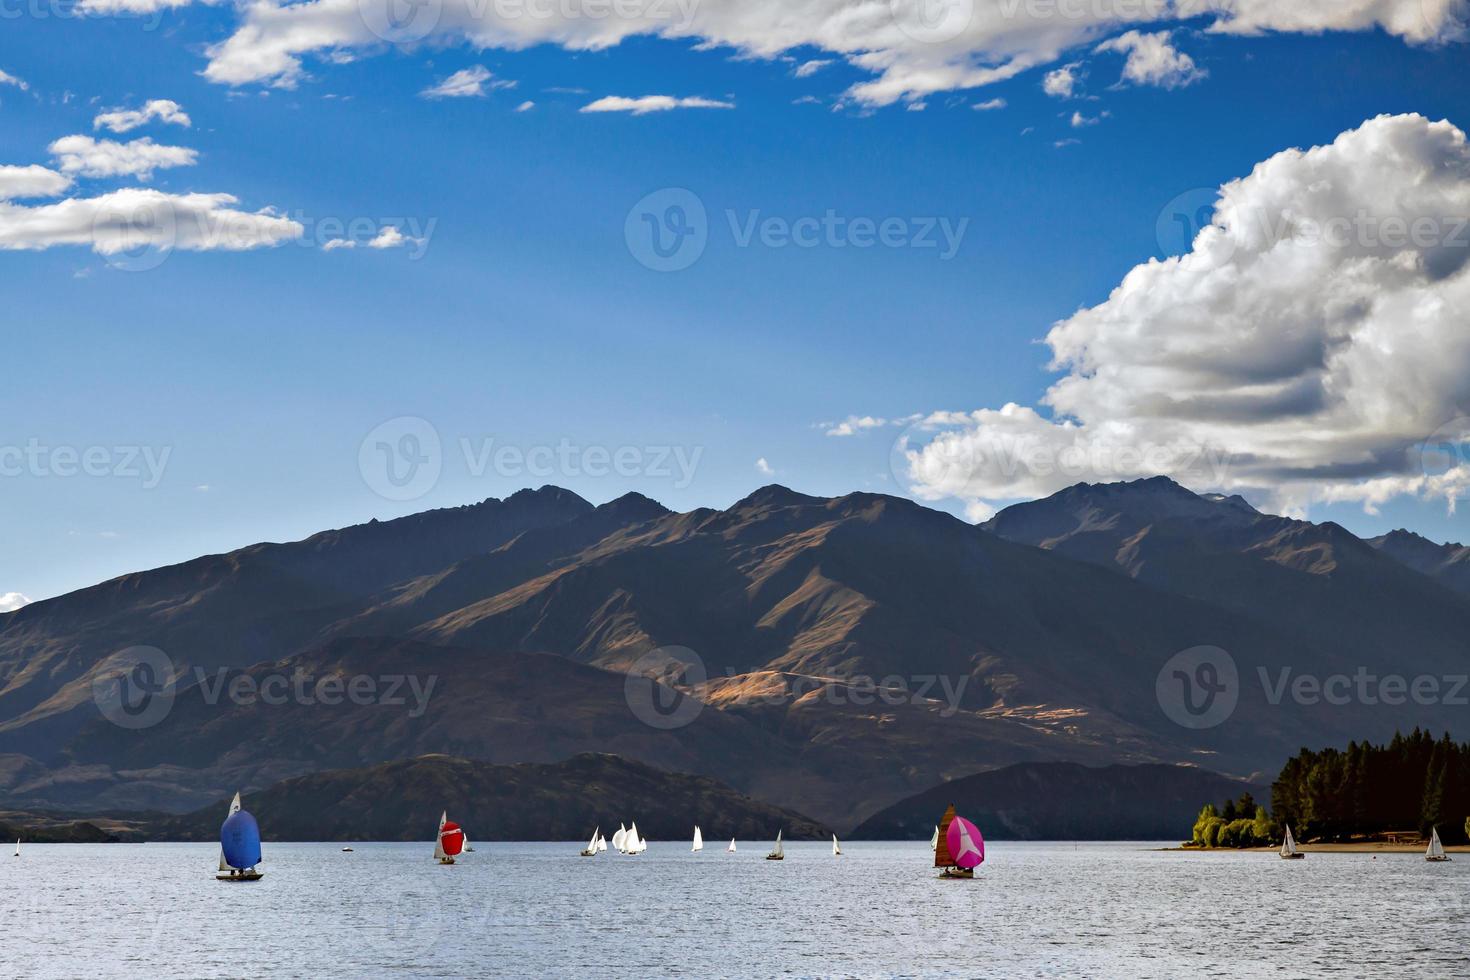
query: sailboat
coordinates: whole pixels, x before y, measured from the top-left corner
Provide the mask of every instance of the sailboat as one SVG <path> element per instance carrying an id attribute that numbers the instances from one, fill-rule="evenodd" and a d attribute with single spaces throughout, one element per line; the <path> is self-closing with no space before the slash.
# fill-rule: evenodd
<path id="1" fill-rule="evenodd" d="M 255 818 L 242 807 L 240 794 L 236 792 L 220 831 L 221 846 L 217 880 L 230 881 L 256 881 L 262 877 L 262 873 L 256 870 L 256 865 L 262 862 L 260 832 Z"/>
<path id="2" fill-rule="evenodd" d="M 588 857 L 595 856 L 598 852 L 598 844 L 600 836 L 600 828 L 595 828 L 592 836 L 589 841 L 587 847 L 580 852 L 580 856 Z"/>
<path id="3" fill-rule="evenodd" d="M 596 849 L 598 853 L 604 852 L 607 850 L 608 846 L 606 838 L 598 832 L 596 840 Z"/>
<path id="4" fill-rule="evenodd" d="M 778 830 L 778 832 L 773 850 L 766 856 L 766 860 L 784 860 L 784 852 L 782 844 L 782 830 Z"/>
<path id="5" fill-rule="evenodd" d="M 842 851 L 838 839 L 835 834 L 833 834 L 832 843 L 833 856 L 842 856 Z"/>
<path id="6" fill-rule="evenodd" d="M 350 853 L 355 850 L 350 846 L 345 846 L 340 850 L 344 853 Z"/>
<path id="7" fill-rule="evenodd" d="M 630 855 L 638 855 L 647 850 L 647 841 L 639 835 L 636 825 L 636 821 L 633 821 L 628 832 L 628 838 L 626 842 L 626 853 Z"/>
<path id="8" fill-rule="evenodd" d="M 703 848 L 703 840 L 700 828 L 697 824 L 694 829 L 692 848 L 692 852 L 700 852 Z"/>
<path id="9" fill-rule="evenodd" d="M 612 842 L 613 847 L 621 853 L 626 853 L 627 831 L 625 827 L 620 823 L 619 830 L 613 835 Z"/>
<path id="10" fill-rule="evenodd" d="M 13 857 L 20 857 L 20 847 L 21 841 L 18 837 Z"/>
<path id="11" fill-rule="evenodd" d="M 1288 824 L 1285 829 L 1285 835 L 1280 851 L 1280 857 L 1284 859 L 1304 859 L 1305 854 L 1298 849 L 1290 828 Z"/>
<path id="12" fill-rule="evenodd" d="M 441 865 L 454 865 L 456 856 L 462 853 L 465 841 L 465 836 L 461 828 L 456 823 L 447 820 L 447 811 L 442 813 L 436 840 L 435 857 Z"/>
<path id="13" fill-rule="evenodd" d="M 1425 860 L 1431 862 L 1444 862 L 1452 860 L 1445 853 L 1437 831 L 1437 826 L 1432 829 L 1432 836 L 1425 856 Z"/>
<path id="14" fill-rule="evenodd" d="M 737 852 L 736 841 L 733 837 L 727 849 L 728 854 Z"/>
<path id="15" fill-rule="evenodd" d="M 939 826 L 935 824 L 934 832 L 930 842 L 931 851 L 937 851 L 939 836 Z"/>
<path id="16" fill-rule="evenodd" d="M 942 869 L 940 878 L 973 878 L 975 868 L 984 861 L 984 841 L 979 829 L 971 822 L 955 813 L 955 808 L 952 803 L 946 810 L 939 826 L 939 832 L 935 839 L 934 866 Z"/>

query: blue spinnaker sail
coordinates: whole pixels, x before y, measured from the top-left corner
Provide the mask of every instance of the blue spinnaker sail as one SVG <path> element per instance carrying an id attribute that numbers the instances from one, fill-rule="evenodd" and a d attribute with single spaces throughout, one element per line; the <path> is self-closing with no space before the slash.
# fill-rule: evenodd
<path id="1" fill-rule="evenodd" d="M 258 826 L 255 819 L 248 811 L 240 810 L 227 818 L 222 825 L 220 833 L 222 851 L 226 862 L 229 866 L 238 869 L 249 869 L 262 862 L 261 840 Z"/>

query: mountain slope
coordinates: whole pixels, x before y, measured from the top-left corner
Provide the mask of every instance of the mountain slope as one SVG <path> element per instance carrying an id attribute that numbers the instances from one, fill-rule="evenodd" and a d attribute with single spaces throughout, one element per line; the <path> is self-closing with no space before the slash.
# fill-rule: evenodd
<path id="1" fill-rule="evenodd" d="M 427 756 L 360 769 L 327 771 L 287 780 L 245 797 L 245 804 L 260 823 L 265 840 L 424 841 L 428 856 L 440 812 L 447 811 L 473 841 L 586 841 L 596 826 L 609 838 L 619 822 L 637 822 L 640 835 L 651 840 L 688 840 L 697 823 L 714 848 L 727 837 L 757 842 L 773 839 L 779 829 L 787 839 L 821 839 L 832 830 L 799 814 L 749 798 L 712 779 L 660 770 L 610 755 L 584 754 L 553 764 L 497 765 L 444 756 Z M 229 801 L 226 796 L 188 815 L 158 821 L 145 828 L 153 840 L 215 840 Z"/>
<path id="2" fill-rule="evenodd" d="M 1368 544 L 1410 568 L 1429 576 L 1457 593 L 1470 595 L 1470 547 L 1456 543 L 1437 544 L 1422 536 L 1406 530 L 1398 529 L 1384 535 L 1367 540 Z"/>
<path id="3" fill-rule="evenodd" d="M 1156 765 L 1088 767 L 1065 763 L 1016 765 L 936 786 L 873 815 L 851 833 L 855 839 L 926 839 L 949 804 L 977 824 L 988 838 L 1002 840 L 1185 840 L 1202 805 L 1252 793 L 1261 803 L 1269 803 L 1269 789 L 1193 767 Z"/>

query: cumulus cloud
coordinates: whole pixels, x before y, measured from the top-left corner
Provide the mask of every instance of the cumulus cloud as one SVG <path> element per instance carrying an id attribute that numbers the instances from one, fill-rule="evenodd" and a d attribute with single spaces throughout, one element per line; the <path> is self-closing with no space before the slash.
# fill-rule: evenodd
<path id="1" fill-rule="evenodd" d="M 1259 491 L 1284 511 L 1299 512 L 1318 501 L 1358 501 L 1369 509 L 1405 493 L 1454 501 L 1470 486 L 1470 331 L 1464 330 L 1464 311 L 1470 308 L 1470 146 L 1459 128 L 1416 115 L 1380 116 L 1320 147 L 1282 151 L 1220 188 L 1212 222 L 1200 231 L 1186 255 L 1138 264 L 1104 302 L 1056 323 L 1046 337 L 1059 378 L 1042 398 L 1043 410 L 1014 404 L 960 414 L 937 413 L 915 423 L 898 441 L 894 464 L 920 498 L 957 498 L 974 504 L 1044 495 L 1081 480 L 1113 480 L 1167 474 L 1197 489 Z"/>
<path id="2" fill-rule="evenodd" d="M 864 416 L 850 415 L 844 420 L 834 423 L 823 423 L 819 425 L 825 435 L 833 437 L 844 437 L 853 436 L 868 430 L 882 427 L 890 423 L 887 419 L 871 416 Z"/>
<path id="3" fill-rule="evenodd" d="M 467 42 L 479 48 L 522 49 L 549 43 L 574 51 L 603 50 L 632 37 L 648 36 L 693 43 L 704 49 L 727 47 L 743 57 L 775 58 L 805 47 L 842 59 L 871 76 L 848 89 L 849 99 L 870 106 L 917 100 L 937 92 L 974 88 L 1011 78 L 1128 29 L 1208 17 L 1207 30 L 1243 34 L 1267 31 L 1384 30 L 1415 44 L 1463 37 L 1463 0 L 1344 0 L 1285 3 L 1275 0 L 1156 0 L 1135 4 L 952 4 L 939 11 L 918 0 L 821 0 L 793 6 L 788 0 L 721 0 L 717 2 L 633 5 L 617 17 L 591 17 L 574 4 L 547 16 L 528 17 L 520 7 L 463 0 L 421 5 L 406 24 L 395 12 L 400 0 L 300 0 L 263 0 L 242 5 L 234 34 L 209 48 L 205 77 L 220 83 L 294 85 L 307 72 L 303 60 L 382 50 L 385 42 Z M 96 9 L 104 4 L 151 6 L 183 0 L 84 0 Z"/>
<path id="4" fill-rule="evenodd" d="M 421 95 L 427 98 L 485 97 L 487 82 L 492 87 L 508 87 L 514 84 L 509 82 L 492 82 L 492 73 L 483 66 L 477 65 L 455 72 L 434 86 L 424 90 Z"/>
<path id="5" fill-rule="evenodd" d="M 1169 30 L 1146 34 L 1133 29 L 1100 45 L 1094 50 L 1099 53 L 1113 52 L 1127 55 L 1121 79 L 1136 85 L 1150 85 L 1170 89 L 1188 86 L 1206 77 L 1208 72 L 1199 68 L 1191 57 L 1173 47 Z"/>
<path id="6" fill-rule="evenodd" d="M 1081 77 L 1079 64 L 1070 64 L 1048 72 L 1043 76 L 1042 87 L 1044 92 L 1048 95 L 1059 98 L 1072 98 Z"/>
<path id="7" fill-rule="evenodd" d="M 381 250 L 423 244 L 425 239 L 418 237 L 406 236 L 395 226 L 390 225 L 382 227 L 373 238 L 360 243 L 354 239 L 335 238 L 328 241 L 322 246 L 325 251 L 357 248 L 360 244 L 364 247 Z"/>
<path id="8" fill-rule="evenodd" d="M 191 119 L 178 103 L 170 100 L 158 99 L 147 101 L 141 109 L 123 110 L 115 110 L 99 114 L 93 120 L 93 129 L 107 129 L 114 133 L 125 133 L 154 121 L 188 127 L 192 125 Z"/>
<path id="9" fill-rule="evenodd" d="M 149 137 L 123 143 L 109 140 L 99 140 L 83 135 L 72 135 L 54 141 L 47 150 L 56 158 L 61 173 L 92 178 L 131 176 L 145 181 L 150 179 L 156 169 L 195 165 L 198 152 L 189 148 L 156 144 Z"/>
<path id="10" fill-rule="evenodd" d="M 89 198 L 74 198 L 31 207 L 0 201 L 0 250 L 39 250 L 62 245 L 87 246 L 102 256 L 148 247 L 166 250 L 201 251 L 214 250 L 237 251 L 269 246 L 302 237 L 304 226 L 269 209 L 251 213 L 234 209 L 237 199 L 229 194 L 169 194 L 150 188 L 127 188 Z"/>
<path id="11" fill-rule="evenodd" d="M 762 457 L 756 460 L 755 467 L 759 473 L 765 476 L 775 476 L 775 469 L 769 464 L 766 458 Z"/>
<path id="12" fill-rule="evenodd" d="M 72 178 L 39 165 L 20 166 L 0 165 L 0 201 L 23 198 L 48 198 L 61 194 L 73 184 Z"/>
<path id="13" fill-rule="evenodd" d="M 627 112 L 638 115 L 681 108 L 710 108 L 731 109 L 735 108 L 733 103 L 698 97 L 674 97 L 663 95 L 650 95 L 634 98 L 615 96 L 606 96 L 584 106 L 579 111 L 585 113 L 616 112 Z"/>
<path id="14" fill-rule="evenodd" d="M 28 597 L 18 592 L 7 592 L 0 595 L 0 613 L 5 613 L 14 611 L 32 602 Z"/>
<path id="15" fill-rule="evenodd" d="M 1003 98 L 998 97 L 974 104 L 972 108 L 977 111 L 993 111 L 1006 108 L 1008 102 Z"/>

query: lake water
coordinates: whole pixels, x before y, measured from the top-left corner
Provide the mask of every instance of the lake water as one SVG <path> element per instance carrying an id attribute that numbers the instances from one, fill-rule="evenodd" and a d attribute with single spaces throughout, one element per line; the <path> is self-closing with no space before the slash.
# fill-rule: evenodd
<path id="1" fill-rule="evenodd" d="M 746 842 L 734 856 L 713 840 L 703 854 L 690 855 L 687 843 L 654 842 L 641 857 L 577 857 L 581 843 L 483 843 L 452 868 L 434 864 L 431 844 L 357 844 L 349 855 L 336 844 L 265 844 L 264 880 L 246 885 L 215 882 L 216 846 L 206 844 L 28 845 L 19 860 L 0 855 L 0 975 L 87 978 L 132 974 L 163 978 L 257 977 L 676 976 L 924 976 L 1177 978 L 1185 976 L 1276 977 L 1467 977 L 1470 969 L 1465 933 L 1470 893 L 1470 854 L 1438 866 L 1408 855 L 1315 854 L 1287 863 L 1268 853 L 1169 854 L 1138 844 L 993 843 L 974 881 L 937 881 L 926 843 L 850 842 L 835 859 L 828 844 L 788 843 L 785 862 L 764 861 L 769 842 Z"/>

